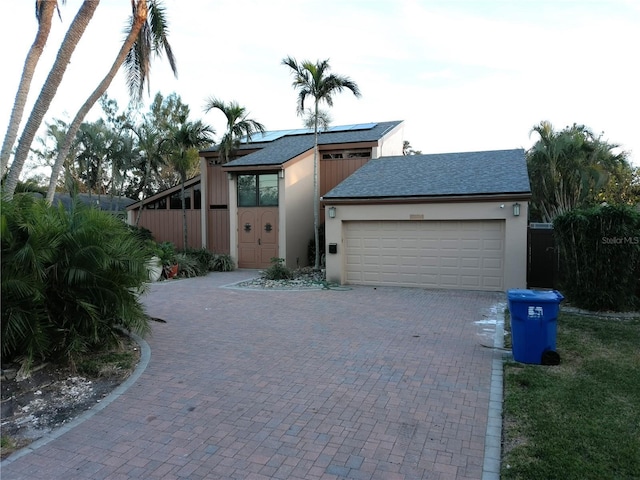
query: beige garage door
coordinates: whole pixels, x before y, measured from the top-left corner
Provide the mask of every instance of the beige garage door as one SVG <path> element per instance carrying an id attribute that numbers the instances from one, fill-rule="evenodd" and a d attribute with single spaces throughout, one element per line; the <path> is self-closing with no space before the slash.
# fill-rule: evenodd
<path id="1" fill-rule="evenodd" d="M 411 286 L 433 288 L 492 290 L 503 290 L 504 250 L 504 221 L 363 221 L 359 222 L 345 222 L 344 229 L 346 283 L 365 285 Z"/>

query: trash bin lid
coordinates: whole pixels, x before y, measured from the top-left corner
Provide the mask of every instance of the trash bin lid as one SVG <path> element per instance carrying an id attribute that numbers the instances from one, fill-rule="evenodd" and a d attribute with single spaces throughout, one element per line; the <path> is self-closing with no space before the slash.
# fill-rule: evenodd
<path id="1" fill-rule="evenodd" d="M 512 289 L 507 291 L 508 301 L 520 301 L 525 302 L 530 301 L 546 303 L 558 303 L 564 300 L 564 296 L 556 290 L 541 290 L 519 289 Z"/>

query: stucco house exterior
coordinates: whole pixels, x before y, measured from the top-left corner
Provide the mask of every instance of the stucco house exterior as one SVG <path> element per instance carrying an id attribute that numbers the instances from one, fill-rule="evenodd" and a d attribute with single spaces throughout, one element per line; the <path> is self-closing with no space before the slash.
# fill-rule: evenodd
<path id="1" fill-rule="evenodd" d="M 391 121 L 333 127 L 319 135 L 320 182 L 320 223 L 325 225 L 326 274 L 328 280 L 342 284 L 384 285 L 500 291 L 526 287 L 528 201 L 531 196 L 524 149 L 422 155 L 403 155 L 403 121 Z M 308 265 L 308 246 L 313 237 L 313 163 L 314 135 L 309 129 L 274 131 L 256 135 L 238 149 L 232 161 L 222 164 L 216 147 L 201 151 L 201 174 L 186 183 L 189 247 L 230 254 L 241 268 L 267 268 L 273 257 L 283 258 L 290 269 Z M 157 241 L 171 241 L 182 249 L 182 214 L 178 186 L 128 207 L 130 223 L 134 223 L 140 204 L 144 206 L 139 224 L 150 229 Z"/>
<path id="2" fill-rule="evenodd" d="M 326 264 L 327 280 L 344 284 L 410 286 L 414 287 L 504 291 L 509 288 L 526 288 L 527 233 L 528 201 L 531 196 L 524 149 L 509 150 L 387 157 L 372 160 L 323 196 L 327 218 L 325 229 L 327 247 Z"/>
<path id="3" fill-rule="evenodd" d="M 220 253 L 229 253 L 237 262 L 238 268 L 267 268 L 273 257 L 284 258 L 287 266 L 291 268 L 307 265 L 307 250 L 309 242 L 313 237 L 313 164 L 314 134 L 308 129 L 294 129 L 268 132 L 254 135 L 235 152 L 236 159 L 222 165 L 217 147 L 201 151 L 201 174 L 186 183 L 188 235 L 188 247 L 206 249 Z M 319 135 L 320 195 L 327 192 L 371 159 L 387 155 L 401 155 L 403 146 L 403 121 L 390 121 L 331 127 Z M 170 241 L 182 248 L 182 216 L 179 185 L 128 207 L 129 222 L 134 224 L 141 204 L 143 208 L 139 225 L 150 229 L 157 241 Z M 321 205 L 321 222 L 325 208 Z"/>

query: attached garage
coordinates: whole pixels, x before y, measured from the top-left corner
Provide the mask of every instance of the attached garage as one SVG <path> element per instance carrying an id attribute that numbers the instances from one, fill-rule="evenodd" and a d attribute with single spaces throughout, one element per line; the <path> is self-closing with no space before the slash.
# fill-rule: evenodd
<path id="1" fill-rule="evenodd" d="M 526 287 L 526 263 L 528 202 L 530 191 L 524 151 L 520 150 L 386 157 L 372 160 L 323 197 L 324 207 L 332 211 L 326 216 L 325 233 L 327 245 L 326 263 L 328 280 L 345 284 L 497 291 Z"/>
<path id="2" fill-rule="evenodd" d="M 504 221 L 498 220 L 475 221 L 471 220 L 459 221 L 353 221 L 344 223 L 345 277 L 346 283 L 358 284 L 460 289 L 493 290 L 503 290 L 504 265 Z"/>

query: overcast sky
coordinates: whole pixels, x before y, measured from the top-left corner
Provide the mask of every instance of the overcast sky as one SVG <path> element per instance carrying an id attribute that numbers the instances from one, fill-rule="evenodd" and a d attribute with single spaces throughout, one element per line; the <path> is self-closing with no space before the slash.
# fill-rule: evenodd
<path id="1" fill-rule="evenodd" d="M 333 125 L 396 120 L 405 120 L 405 139 L 424 153 L 437 153 L 530 147 L 536 140 L 530 129 L 543 120 L 550 120 L 557 130 L 574 123 L 584 124 L 630 153 L 633 164 L 640 165 L 640 2 L 636 0 L 437 0 L 164 0 L 170 24 L 170 39 L 178 66 L 178 79 L 173 78 L 164 58 L 153 61 L 150 94 L 175 92 L 191 107 L 192 119 L 201 119 L 222 133 L 225 127 L 222 113 L 201 111 L 207 97 L 214 95 L 226 101 L 236 100 L 270 130 L 301 128 L 289 69 L 280 63 L 287 54 L 301 60 L 329 59 L 333 72 L 351 77 L 359 86 L 363 96 L 357 100 L 349 91 L 335 97 L 331 114 Z M 47 118 L 71 118 L 110 67 L 123 39 L 122 31 L 131 9 L 129 0 L 103 0 L 76 51 Z M 3 14 L 0 18 L 2 54 L 2 94 L 0 98 L 0 132 L 4 136 L 25 57 L 35 35 L 34 0 L 3 0 Z M 82 0 L 68 0 L 61 8 L 62 21 L 54 17 L 52 32 L 32 85 L 30 99 L 32 105 L 55 57 L 59 43 Z M 124 108 L 128 100 L 123 76 L 118 76 L 107 93 Z M 100 114 L 99 106 L 87 117 L 93 121 Z"/>

